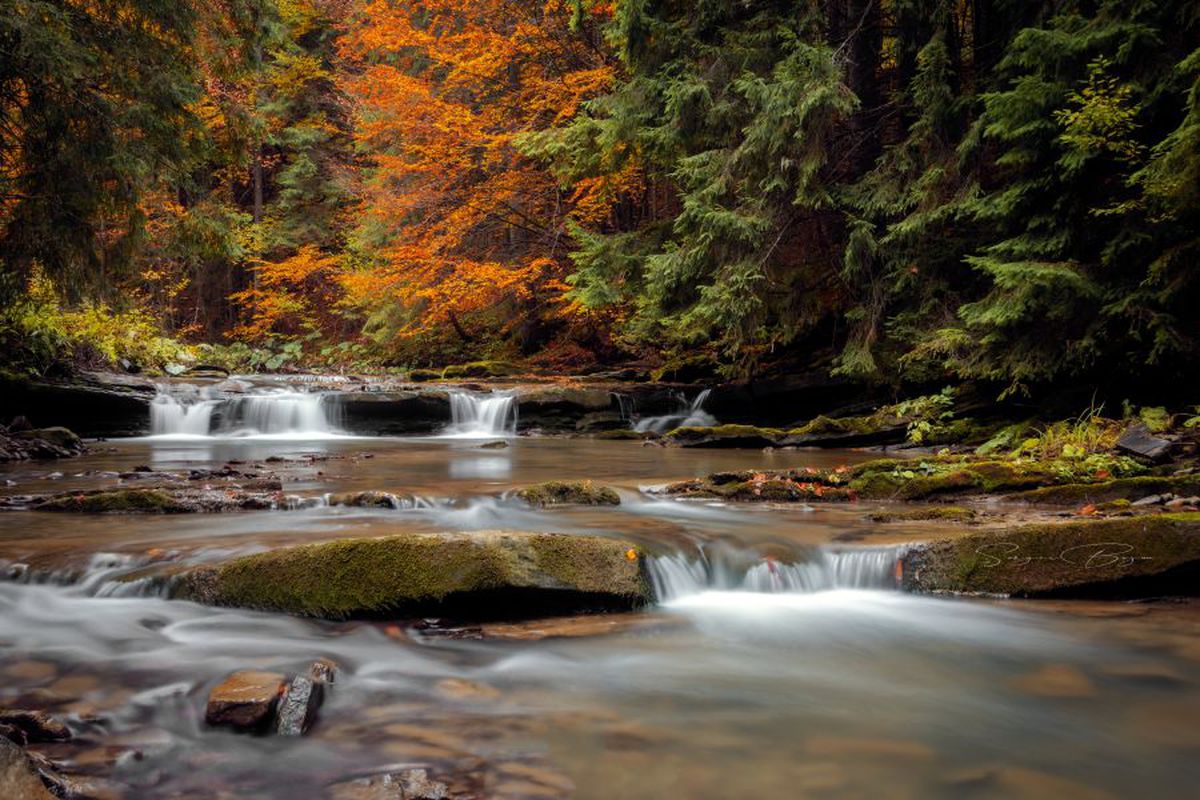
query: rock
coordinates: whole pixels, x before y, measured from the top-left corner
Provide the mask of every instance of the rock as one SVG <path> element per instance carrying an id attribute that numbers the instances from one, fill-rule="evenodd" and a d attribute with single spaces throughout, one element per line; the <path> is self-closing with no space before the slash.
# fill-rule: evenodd
<path id="1" fill-rule="evenodd" d="M 1007 530 L 982 532 L 950 540 L 912 546 L 903 558 L 902 587 L 911 591 L 940 591 L 1028 597 L 1140 597 L 1196 593 L 1195 575 L 1200 569 L 1200 513 L 1182 513 L 1016 526 Z"/>
<path id="2" fill-rule="evenodd" d="M 1200 476 L 1156 476 L 1145 475 L 1108 480 L 1092 483 L 1071 483 L 1059 486 L 1049 486 L 1008 495 L 1005 499 L 1034 504 L 1057 504 L 1067 506 L 1090 502 L 1095 503 L 1111 502 L 1121 500 L 1135 501 L 1132 505 L 1152 505 L 1165 501 L 1164 495 L 1200 492 Z"/>
<path id="3" fill-rule="evenodd" d="M 339 783 L 330 787 L 331 800 L 444 800 L 449 797 L 449 788 L 446 784 L 429 779 L 426 769 L 413 768 L 391 773 Z"/>
<path id="4" fill-rule="evenodd" d="M 360 433 L 379 435 L 395 435 L 429 433 L 441 429 L 450 418 L 449 395 L 445 389 L 420 387 L 409 391 L 379 391 L 342 393 L 338 394 L 339 409 L 344 418 L 347 429 Z"/>
<path id="5" fill-rule="evenodd" d="M 72 734 L 65 724 L 44 712 L 18 709 L 0 709 L 0 723 L 21 732 L 26 742 L 31 743 L 66 741 L 72 739 Z"/>
<path id="6" fill-rule="evenodd" d="M 910 509 L 891 509 L 874 512 L 867 515 L 871 521 L 881 523 L 909 522 L 914 521 L 946 521 L 968 523 L 977 521 L 978 513 L 973 509 L 955 506 L 933 506 L 928 508 Z"/>
<path id="7" fill-rule="evenodd" d="M 586 505 L 591 506 L 620 505 L 620 497 L 611 487 L 595 485 L 590 481 L 549 481 L 520 489 L 514 492 L 515 496 L 532 506 L 540 508 L 563 505 Z"/>
<path id="8" fill-rule="evenodd" d="M 201 487 L 173 488 L 169 487 L 103 490 L 72 492 L 34 498 L 28 506 L 37 511 L 83 513 L 164 514 L 199 513 L 214 513 L 241 510 L 260 510 L 276 508 L 286 500 L 278 491 L 251 491 L 229 485 L 206 488 Z M 273 481 L 259 485 L 274 486 L 279 485 Z"/>
<path id="9" fill-rule="evenodd" d="M 205 720 L 208 725 L 229 727 L 242 731 L 261 731 L 267 728 L 275 711 L 286 682 L 286 676 L 273 672 L 247 670 L 233 673 L 227 677 L 210 692 L 205 713 Z"/>
<path id="10" fill-rule="evenodd" d="M 1175 442 L 1152 434 L 1144 423 L 1136 423 L 1125 430 L 1119 438 L 1116 444 L 1116 450 L 1138 457 L 1143 458 L 1156 462 L 1164 461 L 1168 459 Z"/>
<path id="11" fill-rule="evenodd" d="M 620 405 L 613 393 L 605 389 L 579 386 L 535 386 L 531 387 L 517 387 L 516 396 L 519 411 L 518 424 L 521 429 L 535 428 L 558 431 L 573 431 L 582 429 L 595 429 L 620 425 Z M 592 414 L 602 414 L 606 416 L 596 417 Z"/>
<path id="12" fill-rule="evenodd" d="M 1165 500 L 1163 495 L 1155 494 L 1142 497 L 1130 503 L 1132 507 L 1142 507 L 1162 504 Z"/>
<path id="13" fill-rule="evenodd" d="M 373 539 L 346 539 L 267 552 L 183 572 L 172 586 L 176 597 L 214 605 L 249 607 L 331 619 L 401 613 L 426 616 L 489 618 L 531 618 L 600 610 L 627 610 L 647 604 L 653 597 L 642 570 L 642 554 L 628 542 L 601 537 L 563 534 L 484 531 L 471 533 L 405 534 Z"/>
<path id="14" fill-rule="evenodd" d="M 480 449 L 505 449 L 509 447 L 509 442 L 502 440 L 483 443 L 484 444 L 479 445 Z"/>
<path id="15" fill-rule="evenodd" d="M 666 434 L 665 438 L 669 443 L 688 448 L 761 448 L 775 445 L 781 442 L 785 435 L 783 430 L 762 428 L 746 425 L 722 425 L 711 427 L 683 427 L 674 429 Z"/>
<path id="16" fill-rule="evenodd" d="M 148 432 L 150 419 L 149 406 L 157 391 L 153 381 L 142 377 L 112 373 L 82 372 L 69 379 L 36 381 L 0 376 L 0 419 L 24 414 L 35 426 L 62 425 L 84 436 L 139 435 Z"/>
<path id="17" fill-rule="evenodd" d="M 13 800 L 56 800 L 46 788 L 35 769 L 21 748 L 7 739 L 0 736 L 0 797 L 9 798 Z"/>
<path id="18" fill-rule="evenodd" d="M 309 677 L 297 676 L 289 681 L 279 702 L 277 716 L 276 733 L 285 736 L 300 736 L 307 732 L 315 720 L 317 711 L 323 701 L 324 684 L 316 682 Z"/>
<path id="19" fill-rule="evenodd" d="M 60 427 L 37 429 L 23 429 L 6 433 L 0 428 L 0 461 L 36 459 L 50 459 L 67 458 L 81 454 L 87 449 L 81 439 L 68 429 Z"/>
<path id="20" fill-rule="evenodd" d="M 334 494 L 330 496 L 328 501 L 330 506 L 381 508 L 399 509 L 411 504 L 411 498 L 403 499 L 395 494 L 379 491 L 361 491 Z"/>
<path id="21" fill-rule="evenodd" d="M 1032 672 L 1014 679 L 1014 685 L 1025 692 L 1043 697 L 1066 698 L 1080 698 L 1093 696 L 1096 692 L 1096 688 L 1090 679 L 1077 668 L 1066 664 L 1051 664 Z"/>
<path id="22" fill-rule="evenodd" d="M 1027 768 L 1007 766 L 988 766 L 952 772 L 945 777 L 944 782 L 954 788 L 957 796 L 1004 799 L 1018 797 L 1054 798 L 1058 800 L 1115 800 L 1115 795 L 1063 778 Z"/>
<path id="23" fill-rule="evenodd" d="M 314 683 L 323 684 L 330 684 L 335 682 L 338 669 L 336 662 L 327 658 L 320 658 L 311 665 L 309 671 L 309 677 Z"/>

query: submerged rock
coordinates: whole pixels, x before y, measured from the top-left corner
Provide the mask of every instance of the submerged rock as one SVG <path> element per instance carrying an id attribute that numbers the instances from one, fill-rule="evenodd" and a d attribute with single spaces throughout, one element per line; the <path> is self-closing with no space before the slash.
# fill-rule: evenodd
<path id="1" fill-rule="evenodd" d="M 404 507 L 406 501 L 399 496 L 391 493 L 379 491 L 361 491 L 340 493 L 330 495 L 328 501 L 330 506 L 336 506 L 398 509 Z"/>
<path id="2" fill-rule="evenodd" d="M 286 684 L 286 677 L 281 673 L 247 670 L 233 673 L 227 677 L 210 692 L 206 707 L 205 720 L 208 725 L 230 727 L 240 731 L 261 732 L 268 727 Z"/>
<path id="3" fill-rule="evenodd" d="M 601 537 L 546 533 L 491 532 L 403 535 L 372 539 L 346 539 L 247 556 L 214 566 L 199 567 L 181 575 L 174 587 L 176 597 L 214 605 L 249 607 L 333 619 L 401 613 L 474 618 L 530 618 L 595 610 L 629 610 L 652 600 L 639 552 L 631 543 Z"/>
<path id="4" fill-rule="evenodd" d="M 18 709 L 0 709 L 0 724 L 19 733 L 23 743 L 39 743 L 71 740 L 72 735 L 66 725 L 57 719 L 42 711 Z"/>
<path id="5" fill-rule="evenodd" d="M 1027 525 L 914 546 L 902 557 L 902 585 L 907 590 L 1035 597 L 1056 596 L 1137 597 L 1197 593 L 1196 575 L 1200 575 L 1200 513 L 1187 513 Z"/>
<path id="6" fill-rule="evenodd" d="M 620 498 L 616 491 L 609 487 L 594 484 L 590 481 L 549 481 L 516 490 L 515 496 L 534 507 L 543 507 L 563 505 L 586 505 L 593 506 L 620 505 Z"/>

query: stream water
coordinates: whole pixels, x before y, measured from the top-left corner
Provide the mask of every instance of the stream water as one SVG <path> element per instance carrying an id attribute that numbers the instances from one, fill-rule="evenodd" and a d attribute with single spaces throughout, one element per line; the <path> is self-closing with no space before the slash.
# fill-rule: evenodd
<path id="1" fill-rule="evenodd" d="M 12 494 L 89 488 L 139 464 L 166 471 L 277 457 L 296 509 L 211 516 L 81 516 L 12 512 L 0 516 L 0 558 L 10 563 L 75 566 L 83 579 L 72 583 L 0 581 L 0 705 L 46 707 L 71 719 L 89 747 L 59 753 L 75 770 L 114 776 L 138 798 L 223 797 L 282 798 L 396 796 L 340 793 L 339 782 L 415 764 L 455 777 L 452 788 L 484 797 L 677 798 L 1027 798 L 1191 797 L 1200 778 L 1200 610 L 1189 604 L 1118 605 L 951 600 L 903 595 L 890 589 L 895 549 L 929 529 L 866 523 L 862 507 L 776 509 L 665 501 L 640 491 L 650 485 L 718 470 L 846 463 L 864 453 L 704 451 L 643 447 L 637 442 L 511 437 L 504 449 L 484 449 L 475 435 L 507 432 L 510 411 L 464 407 L 449 437 L 385 439 L 342 436 L 329 418 L 305 416 L 304 403 L 281 393 L 273 401 L 196 399 L 155 409 L 155 437 L 100 443 L 91 454 L 67 462 L 0 466 L 1 491 Z M 327 623 L 164 600 L 139 583 L 117 590 L 111 579 L 164 552 L 192 562 L 293 543 L 412 530 L 475 530 L 487 528 L 597 533 L 633 539 L 649 552 L 660 605 L 639 615 L 489 626 L 485 636 L 411 632 L 383 622 Z M 343 670 L 314 728 L 305 739 L 255 738 L 209 729 L 201 723 L 206 692 L 227 672 L 247 666 L 298 670 L 320 655 L 335 659 Z M 533 481 L 586 478 L 618 487 L 623 503 L 615 508 L 530 510 L 505 497 L 507 490 Z M 414 500 L 397 509 L 329 508 L 320 501 L 327 492 L 383 489 Z M 785 568 L 769 555 L 803 551 L 804 563 Z"/>

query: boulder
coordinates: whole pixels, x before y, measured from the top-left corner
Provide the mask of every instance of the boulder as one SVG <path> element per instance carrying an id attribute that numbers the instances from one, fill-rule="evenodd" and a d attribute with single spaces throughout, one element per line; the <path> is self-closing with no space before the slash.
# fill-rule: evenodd
<path id="1" fill-rule="evenodd" d="M 0 797 L 9 798 L 13 800 L 54 800 L 54 796 L 46 789 L 35 768 L 30 762 L 24 751 L 18 746 L 4 737 L 0 737 Z"/>
<path id="2" fill-rule="evenodd" d="M 279 491 L 251 491 L 234 486 L 209 488 L 171 488 L 167 487 L 70 492 L 35 498 L 30 507 L 36 511 L 87 513 L 159 514 L 200 513 L 214 513 L 243 510 L 264 510 L 278 507 L 285 499 Z"/>
<path id="3" fill-rule="evenodd" d="M 281 673 L 247 670 L 233 673 L 227 677 L 210 692 L 205 711 L 205 720 L 208 725 L 230 727 L 238 731 L 261 732 L 269 726 L 286 683 L 286 677 Z"/>
<path id="4" fill-rule="evenodd" d="M 347 539 L 266 552 L 184 572 L 173 585 L 174 597 L 213 605 L 247 607 L 331 619 L 403 614 L 475 618 L 531 618 L 599 610 L 628 610 L 649 603 L 652 598 L 638 549 L 628 542 L 595 536 L 492 531 L 467 533 L 405 534 L 373 539 Z"/>
<path id="5" fill-rule="evenodd" d="M 515 496 L 532 506 L 540 508 L 564 505 L 587 505 L 591 506 L 620 505 L 620 498 L 616 491 L 609 487 L 594 484 L 590 481 L 548 481 L 516 490 Z"/>
<path id="6" fill-rule="evenodd" d="M 72 457 L 85 452 L 87 448 L 79 437 L 66 428 L 56 427 L 39 429 L 11 429 L 6 433 L 0 427 L 0 461 L 35 459 L 54 459 Z"/>
<path id="7" fill-rule="evenodd" d="M 710 427 L 683 427 L 672 430 L 664 436 L 669 443 L 690 448 L 759 448 L 777 445 L 784 437 L 784 432 L 778 429 L 762 428 L 746 425 L 722 425 Z"/>
<path id="8" fill-rule="evenodd" d="M 1116 443 L 1116 449 L 1127 454 L 1155 462 L 1165 461 L 1170 457 L 1171 451 L 1176 443 L 1169 439 L 1154 435 L 1144 423 L 1136 423 L 1123 432 Z"/>
<path id="9" fill-rule="evenodd" d="M 608 389 L 579 386 L 533 386 L 517 388 L 516 397 L 519 411 L 518 424 L 521 429 L 536 428 L 548 430 L 575 431 L 582 425 L 587 429 L 614 426 L 614 419 L 620 421 L 620 410 L 617 400 Z"/>
<path id="10" fill-rule="evenodd" d="M 411 504 L 411 498 L 403 498 L 391 493 L 379 491 L 362 491 L 356 492 L 335 493 L 329 496 L 328 502 L 330 506 L 338 506 L 399 509 Z"/>
<path id="11" fill-rule="evenodd" d="M 983 532 L 948 540 L 914 546 L 903 557 L 902 587 L 914 591 L 966 593 L 1026 597 L 1136 597 L 1196 593 L 1200 568 L 1200 513 L 1182 513 L 1016 526 L 1007 530 Z"/>

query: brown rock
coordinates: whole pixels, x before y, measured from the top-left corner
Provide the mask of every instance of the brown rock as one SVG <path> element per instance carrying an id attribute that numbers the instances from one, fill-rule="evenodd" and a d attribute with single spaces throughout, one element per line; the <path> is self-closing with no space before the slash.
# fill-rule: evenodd
<path id="1" fill-rule="evenodd" d="M 384 774 L 340 783 L 330 787 L 330 794 L 333 800 L 444 800 L 450 795 L 446 784 L 429 779 L 426 769 L 408 769 L 400 772 Z"/>
<path id="2" fill-rule="evenodd" d="M 206 709 L 205 720 L 207 724 L 231 727 L 238 730 L 262 730 L 267 727 L 275 711 L 287 678 L 279 673 L 246 670 L 231 674 L 210 692 Z"/>
<path id="3" fill-rule="evenodd" d="M 23 733 L 27 742 L 40 742 L 63 741 L 71 739 L 72 735 L 67 726 L 60 721 L 42 711 L 37 711 L 14 709 L 2 709 L 0 713 L 0 724 L 6 725 L 19 730 Z"/>
<path id="4" fill-rule="evenodd" d="M 335 682 L 338 669 L 338 665 L 332 659 L 326 658 L 320 658 L 313 662 L 309 670 L 309 678 L 316 683 L 331 683 Z"/>
<path id="5" fill-rule="evenodd" d="M 4 738 L 0 737 L 0 797 L 16 800 L 54 800 L 54 796 L 45 787 L 21 748 Z"/>
<path id="6" fill-rule="evenodd" d="M 1044 697 L 1075 698 L 1091 696 L 1095 694 L 1095 687 L 1089 678 L 1077 668 L 1064 664 L 1051 664 L 1035 671 L 1019 677 L 1014 681 L 1014 685 L 1025 692 Z"/>

